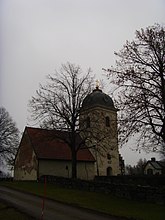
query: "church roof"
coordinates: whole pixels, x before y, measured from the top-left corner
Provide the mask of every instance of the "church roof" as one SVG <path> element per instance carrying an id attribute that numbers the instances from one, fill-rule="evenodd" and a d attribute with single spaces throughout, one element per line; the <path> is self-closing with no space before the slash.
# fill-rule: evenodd
<path id="1" fill-rule="evenodd" d="M 87 97 L 83 100 L 82 107 L 83 108 L 100 107 L 102 107 L 109 108 L 114 110 L 115 109 L 113 101 L 111 97 L 103 92 L 97 87 L 95 87 L 97 88 L 93 90 L 93 92 L 86 96 Z"/>
<path id="2" fill-rule="evenodd" d="M 67 143 L 64 142 L 65 139 L 67 141 L 69 134 L 68 132 L 64 131 L 55 130 L 51 130 L 36 128 L 26 127 L 25 131 L 26 130 L 30 139 L 30 140 L 35 152 L 38 159 L 46 159 L 67 160 L 71 160 L 72 156 L 71 155 L 71 151 Z M 95 160 L 93 156 L 89 150 L 87 148 L 81 147 L 78 151 L 77 156 L 77 160 L 80 161 L 89 161 L 94 162 Z M 78 134 L 76 140 L 78 146 L 82 141 L 81 137 Z"/>

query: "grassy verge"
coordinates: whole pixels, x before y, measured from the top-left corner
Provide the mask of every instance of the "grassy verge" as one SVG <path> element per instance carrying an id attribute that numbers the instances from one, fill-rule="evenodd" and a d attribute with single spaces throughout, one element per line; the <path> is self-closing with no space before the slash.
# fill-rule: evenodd
<path id="1" fill-rule="evenodd" d="M 90 209 L 95 210 L 116 216 L 123 216 L 129 218 L 145 220 L 164 220 L 165 213 L 165 209 L 163 205 L 153 204 L 128 200 L 115 197 L 111 195 L 101 194 L 102 193 L 87 192 L 78 190 L 62 188 L 56 186 L 51 184 L 47 184 L 46 195 L 49 198 L 59 201 L 67 203 Z M 21 190 L 24 190 L 31 193 L 42 196 L 44 191 L 44 186 L 42 183 L 30 182 L 9 182 L 7 183 L 0 183 L 1 184 Z"/>
<path id="2" fill-rule="evenodd" d="M 32 219 L 32 218 L 20 212 L 12 207 L 9 206 L 1 202 L 0 203 L 0 219 L 11 220 L 28 220 Z"/>

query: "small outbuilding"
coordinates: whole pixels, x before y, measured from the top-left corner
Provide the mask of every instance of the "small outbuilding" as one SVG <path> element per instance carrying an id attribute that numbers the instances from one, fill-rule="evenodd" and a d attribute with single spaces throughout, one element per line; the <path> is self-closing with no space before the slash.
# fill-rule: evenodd
<path id="1" fill-rule="evenodd" d="M 151 158 L 151 160 L 148 160 L 145 166 L 144 167 L 144 174 L 151 175 L 158 175 L 165 174 L 165 162 L 161 161 L 156 161 L 156 160 L 155 158 Z"/>

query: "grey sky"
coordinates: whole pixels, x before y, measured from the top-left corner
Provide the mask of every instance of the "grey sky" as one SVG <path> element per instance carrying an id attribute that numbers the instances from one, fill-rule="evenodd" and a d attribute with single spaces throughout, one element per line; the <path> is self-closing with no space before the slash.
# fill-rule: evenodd
<path id="1" fill-rule="evenodd" d="M 0 55 L 1 59 L 0 68 L 0 104 L 5 107 L 16 122 L 21 132 L 27 124 L 27 115 L 28 117 L 27 107 L 28 101 L 38 88 L 39 83 L 44 83 L 46 75 L 54 72 L 54 70 L 60 68 L 61 63 L 71 62 L 80 65 L 84 71 L 90 66 L 98 79 L 105 79 L 102 74 L 102 67 L 108 67 L 114 64 L 115 59 L 114 52 L 121 49 L 126 40 L 133 40 L 135 35 L 135 31 L 157 23 L 163 24 L 165 21 L 165 0 L 66 0 L 0 0 Z M 132 154 L 125 150 L 123 153 L 127 162 L 136 161 L 142 155 Z M 109 85 L 109 91 L 111 86 Z"/>

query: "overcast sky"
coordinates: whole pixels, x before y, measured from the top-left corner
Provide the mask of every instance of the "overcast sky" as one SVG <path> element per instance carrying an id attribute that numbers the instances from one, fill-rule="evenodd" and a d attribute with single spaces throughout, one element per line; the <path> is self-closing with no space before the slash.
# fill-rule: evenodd
<path id="1" fill-rule="evenodd" d="M 59 69 L 62 63 L 70 62 L 80 65 L 85 72 L 89 66 L 100 81 L 101 79 L 108 80 L 103 76 L 102 67 L 107 68 L 115 63 L 114 51 L 119 51 L 127 40 L 132 41 L 135 37 L 135 31 L 157 23 L 161 24 L 165 23 L 165 0 L 82 0 L 0 0 L 0 96 L 0 106 L 4 106 L 13 118 L 21 132 L 28 123 L 28 111 L 27 104 L 32 95 L 35 95 L 35 90 L 38 89 L 38 85 L 45 82 L 45 76 L 50 73 L 54 73 L 54 69 Z M 127 148 L 121 151 L 127 163 L 135 163 L 140 158 L 145 156 L 148 160 L 152 155 L 133 153 Z M 111 89 L 110 83 L 107 91 Z"/>

